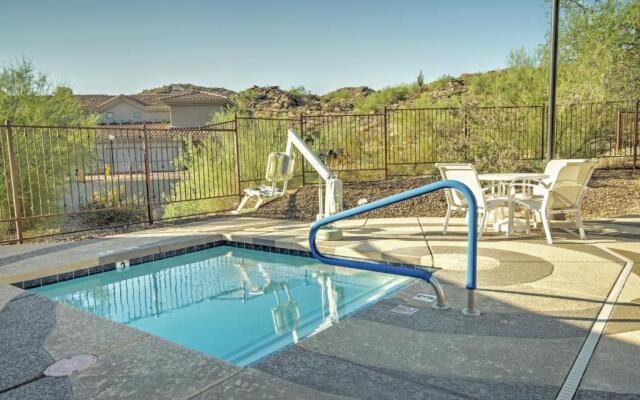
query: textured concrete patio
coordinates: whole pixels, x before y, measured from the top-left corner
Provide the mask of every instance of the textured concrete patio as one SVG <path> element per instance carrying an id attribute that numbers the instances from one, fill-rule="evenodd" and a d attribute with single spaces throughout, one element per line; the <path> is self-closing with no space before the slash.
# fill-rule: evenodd
<path id="1" fill-rule="evenodd" d="M 321 243 L 321 250 L 335 255 L 435 266 L 452 309 L 437 312 L 427 303 L 414 299 L 416 293 L 432 292 L 429 285 L 419 281 L 320 333 L 268 357 L 249 368 L 241 368 L 179 346 L 149 334 L 83 312 L 8 285 L 62 274 L 85 273 L 94 266 L 194 246 L 220 239 L 295 250 L 307 250 L 308 224 L 242 217 L 220 219 L 84 241 L 0 247 L 0 399 L 134 398 L 175 399 L 254 399 L 261 398 L 324 399 L 346 398 L 383 399 L 556 398 L 600 311 L 628 259 L 640 264 L 640 218 L 588 222 L 588 241 L 579 241 L 569 223 L 559 223 L 553 233 L 558 243 L 548 246 L 540 231 L 507 239 L 502 234 L 490 233 L 479 243 L 478 306 L 484 315 L 474 318 L 460 314 L 465 305 L 466 253 L 466 228 L 462 220 L 455 220 L 447 236 L 440 235 L 441 218 L 420 218 L 345 221 L 345 241 Z M 577 392 L 576 398 L 640 398 L 640 374 L 636 366 L 640 356 L 640 267 L 636 266 L 629 275 Z M 42 371 L 57 358 L 85 353 L 98 355 L 98 364 L 69 378 L 42 377 Z M 417 313 L 407 316 L 390 311 L 399 304 L 417 308 Z"/>

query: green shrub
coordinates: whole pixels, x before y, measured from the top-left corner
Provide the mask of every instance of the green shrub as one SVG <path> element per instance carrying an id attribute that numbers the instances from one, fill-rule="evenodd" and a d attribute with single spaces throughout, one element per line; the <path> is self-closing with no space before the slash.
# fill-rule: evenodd
<path id="1" fill-rule="evenodd" d="M 197 141 L 190 137 L 185 137 L 186 147 L 178 159 L 174 160 L 174 164 L 184 166 L 184 172 L 179 180 L 173 186 L 170 195 L 165 195 L 163 202 L 168 203 L 163 211 L 163 218 L 167 219 L 207 213 L 212 213 L 232 207 L 237 198 L 235 173 L 233 161 L 234 154 L 233 139 L 232 135 L 227 132 L 222 132 Z"/>
<path id="2" fill-rule="evenodd" d="M 124 185 L 103 191 L 95 191 L 87 205 L 81 208 L 81 212 L 78 216 L 80 221 L 86 226 L 96 228 L 135 223 L 143 221 L 145 217 L 145 213 L 144 202 L 136 196 L 129 196 Z"/>
<path id="3" fill-rule="evenodd" d="M 96 115 L 88 115 L 83 112 L 81 103 L 68 87 L 54 86 L 46 76 L 36 71 L 31 62 L 23 60 L 13 65 L 0 67 L 0 125 L 8 119 L 13 126 L 12 134 L 19 186 L 21 188 L 22 212 L 23 217 L 34 217 L 56 213 L 69 181 L 73 180 L 96 160 L 95 148 L 85 145 L 94 142 L 95 132 L 89 129 L 81 130 L 73 128 L 55 130 L 43 128 L 32 128 L 16 127 L 16 125 L 57 125 L 70 127 L 78 125 L 91 126 L 96 122 Z M 13 202 L 9 191 L 4 189 L 9 188 L 9 177 L 6 152 L 7 146 L 5 128 L 0 128 L 0 152 L 4 153 L 0 159 L 0 180 L 0 205 L 0 219 L 10 219 L 9 210 L 13 209 Z M 25 226 L 25 231 L 40 231 L 47 228 L 53 218 L 33 218 Z"/>
<path id="4" fill-rule="evenodd" d="M 460 120 L 467 116 L 467 130 L 463 130 L 461 125 L 447 132 L 437 144 L 438 158 L 439 162 L 464 162 L 473 163 L 478 171 L 484 173 L 491 173 L 521 171 L 536 171 L 541 168 L 540 155 L 532 155 L 527 159 L 526 154 L 529 149 L 523 147 L 530 143 L 526 140 L 522 140 L 523 133 L 511 130 L 511 125 L 505 122 L 511 119 L 512 115 L 508 113 L 496 113 L 491 109 L 473 108 L 468 107 L 457 110 Z M 531 134 L 538 138 L 539 132 L 532 130 Z"/>
<path id="5" fill-rule="evenodd" d="M 415 86 L 407 84 L 402 84 L 395 86 L 391 86 L 374 92 L 356 102 L 355 107 L 356 111 L 361 112 L 380 112 L 386 107 L 407 99 L 410 97 L 411 93 L 415 91 Z"/>

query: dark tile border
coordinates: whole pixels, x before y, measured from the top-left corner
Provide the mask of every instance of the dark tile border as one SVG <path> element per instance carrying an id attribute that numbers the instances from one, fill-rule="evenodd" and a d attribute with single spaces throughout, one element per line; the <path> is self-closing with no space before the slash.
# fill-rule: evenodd
<path id="1" fill-rule="evenodd" d="M 255 244 L 226 240 L 213 241 L 203 244 L 134 258 L 129 260 L 129 265 L 133 266 L 155 261 L 222 246 L 254 250 L 308 258 L 312 258 L 312 252 L 302 250 L 286 249 L 272 246 Z M 29 289 L 96 274 L 112 271 L 116 269 L 116 262 L 90 267 L 77 270 L 14 283 L 11 285 L 23 289 Z M 421 269 L 425 268 L 430 271 L 436 270 L 436 268 L 409 264 L 390 262 L 382 262 L 387 265 L 406 268 Z M 341 258 L 345 258 L 362 261 L 362 259 L 341 256 Z"/>
<path id="2" fill-rule="evenodd" d="M 129 265 L 132 266 L 159 260 L 178 256 L 190 253 L 222 246 L 256 250 L 275 253 L 305 257 L 312 257 L 311 252 L 280 248 L 276 247 L 224 240 L 221 240 L 178 249 L 129 259 Z M 14 283 L 11 285 L 23 289 L 29 289 L 87 276 L 111 271 L 116 269 L 116 263 L 109 263 L 92 267 L 79 269 L 77 270 Z"/>
<path id="3" fill-rule="evenodd" d="M 31 280 L 13 283 L 12 285 L 22 289 L 28 289 L 56 283 L 68 280 L 102 273 L 112 271 L 116 269 L 116 263 L 115 262 L 79 269 L 74 271 L 42 277 Z M 129 265 L 132 266 L 185 254 L 197 251 L 221 246 L 225 245 L 226 241 L 217 241 L 195 246 L 190 246 L 177 250 L 173 250 L 129 259 Z"/>

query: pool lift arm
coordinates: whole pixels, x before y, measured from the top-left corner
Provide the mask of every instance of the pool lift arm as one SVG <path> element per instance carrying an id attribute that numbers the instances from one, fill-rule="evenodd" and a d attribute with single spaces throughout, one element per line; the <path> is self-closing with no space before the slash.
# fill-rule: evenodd
<path id="1" fill-rule="evenodd" d="M 285 154 L 291 159 L 293 148 L 299 151 L 303 157 L 314 169 L 322 179 L 319 183 L 319 211 L 316 217 L 316 221 L 342 210 L 342 195 L 343 193 L 342 182 L 320 159 L 293 129 L 289 129 Z M 342 237 L 342 231 L 331 224 L 323 227 L 318 233 L 319 240 L 340 240 Z M 325 190 L 323 195 L 322 181 L 324 181 Z"/>

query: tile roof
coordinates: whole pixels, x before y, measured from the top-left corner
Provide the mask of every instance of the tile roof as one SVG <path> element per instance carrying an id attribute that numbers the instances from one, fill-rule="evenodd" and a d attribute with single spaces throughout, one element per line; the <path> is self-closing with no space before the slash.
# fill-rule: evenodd
<path id="1" fill-rule="evenodd" d="M 111 95 L 98 94 L 96 95 L 90 94 L 88 95 L 76 95 L 76 96 L 82 104 L 84 109 L 88 111 L 95 111 L 99 105 L 113 98 L 115 96 Z"/>
<path id="2" fill-rule="evenodd" d="M 120 95 L 147 107 L 155 107 L 168 110 L 170 105 L 191 104 L 202 104 L 225 105 L 228 101 L 227 97 L 219 94 L 200 91 L 195 92 L 187 92 L 156 94 L 146 94 Z M 89 111 L 96 111 L 101 105 L 119 96 L 107 95 L 77 95 L 77 97 L 82 103 L 85 109 Z"/>
<path id="3" fill-rule="evenodd" d="M 136 94 L 132 95 L 127 95 L 125 96 L 136 101 L 146 106 L 155 106 L 164 107 L 168 106 L 164 102 L 165 99 L 175 96 L 175 94 Z"/>
<path id="4" fill-rule="evenodd" d="M 195 92 L 191 92 L 183 94 L 180 94 L 169 97 L 162 100 L 165 104 L 173 105 L 174 104 L 210 104 L 223 105 L 227 103 L 228 99 L 226 96 L 214 93 L 202 91 Z"/>

